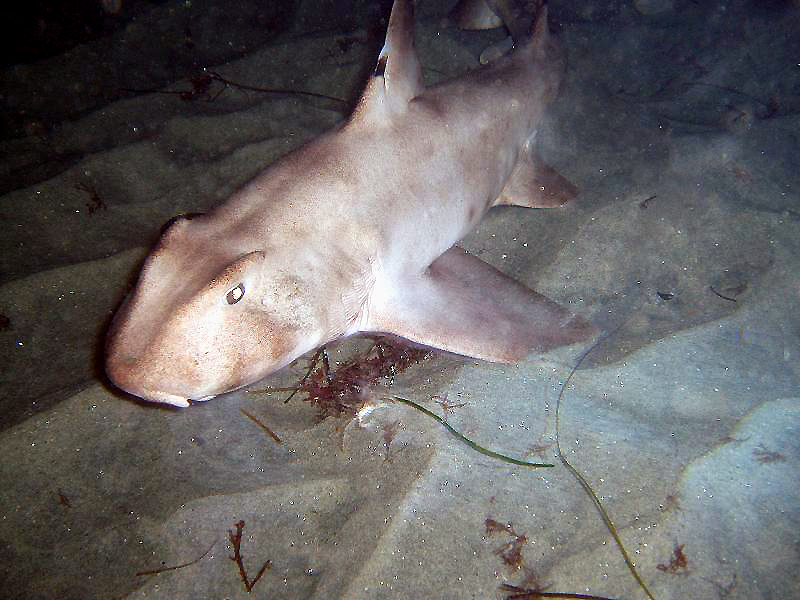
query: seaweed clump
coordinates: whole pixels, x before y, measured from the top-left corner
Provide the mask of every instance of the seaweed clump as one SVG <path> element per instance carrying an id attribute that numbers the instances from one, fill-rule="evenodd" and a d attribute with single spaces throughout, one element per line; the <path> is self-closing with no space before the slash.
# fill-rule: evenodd
<path id="1" fill-rule="evenodd" d="M 264 392 L 287 391 L 292 392 L 285 402 L 289 402 L 298 392 L 306 395 L 305 400 L 318 406 L 320 420 L 333 416 L 354 416 L 363 400 L 363 394 L 368 388 L 381 384 L 390 386 L 393 382 L 394 377 L 408 368 L 430 357 L 434 353 L 430 350 L 411 347 L 399 341 L 380 336 L 373 338 L 373 342 L 366 352 L 357 355 L 352 359 L 331 369 L 326 347 L 320 348 L 311 359 L 311 364 L 305 375 L 293 388 L 269 388 Z"/>

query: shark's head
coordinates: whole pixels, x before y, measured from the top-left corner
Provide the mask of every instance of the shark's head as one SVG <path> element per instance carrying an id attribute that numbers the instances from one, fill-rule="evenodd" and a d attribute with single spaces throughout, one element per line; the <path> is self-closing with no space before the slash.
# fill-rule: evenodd
<path id="1" fill-rule="evenodd" d="M 254 382 L 291 361 L 316 345 L 314 315 L 296 310 L 304 289 L 285 272 L 286 263 L 270 268 L 274 261 L 262 250 L 247 252 L 231 243 L 230 234 L 224 239 L 216 237 L 205 218 L 195 219 L 180 218 L 169 227 L 145 263 L 135 288 L 124 302 L 113 319 L 106 341 L 106 371 L 111 381 L 122 390 L 144 399 L 184 407 Z"/>

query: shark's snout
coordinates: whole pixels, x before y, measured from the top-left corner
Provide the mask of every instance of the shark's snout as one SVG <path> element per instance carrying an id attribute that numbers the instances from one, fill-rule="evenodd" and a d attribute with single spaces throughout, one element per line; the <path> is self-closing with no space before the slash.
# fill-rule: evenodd
<path id="1" fill-rule="evenodd" d="M 163 384 L 164 378 L 147 373 L 142 367 L 140 361 L 130 356 L 115 356 L 108 357 L 105 365 L 107 374 L 111 382 L 118 388 L 130 394 L 151 402 L 164 403 L 180 407 L 189 407 L 191 394 L 186 393 L 186 390 L 167 390 Z"/>

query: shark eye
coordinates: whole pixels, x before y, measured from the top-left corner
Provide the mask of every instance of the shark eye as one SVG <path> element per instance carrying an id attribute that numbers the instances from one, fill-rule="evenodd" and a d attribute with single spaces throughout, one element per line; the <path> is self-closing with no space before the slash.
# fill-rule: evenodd
<path id="1" fill-rule="evenodd" d="M 227 292 L 225 297 L 228 304 L 230 305 L 234 304 L 238 302 L 244 297 L 245 291 L 244 285 L 241 283 Z"/>

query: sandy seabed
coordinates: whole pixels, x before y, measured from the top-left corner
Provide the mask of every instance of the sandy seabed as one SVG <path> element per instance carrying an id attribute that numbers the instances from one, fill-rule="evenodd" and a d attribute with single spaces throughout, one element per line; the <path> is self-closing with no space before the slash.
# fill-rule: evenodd
<path id="1" fill-rule="evenodd" d="M 464 405 L 447 412 L 448 423 L 489 448 L 529 460 L 556 462 L 554 469 L 527 469 L 478 455 L 425 416 L 399 403 L 382 403 L 359 422 L 332 418 L 319 422 L 314 407 L 297 399 L 285 405 L 282 396 L 237 392 L 182 411 L 139 404 L 111 390 L 98 367 L 104 328 L 163 223 L 174 214 L 209 209 L 279 156 L 342 121 L 342 104 L 320 98 L 254 92 L 216 82 L 207 90 L 144 59 L 160 45 L 184 3 L 169 3 L 117 33 L 44 61 L 5 69 L 1 93 L 9 111 L 26 111 L 20 135 L 2 142 L 0 333 L 3 373 L 0 383 L 0 587 L 5 598 L 502 598 L 501 583 L 620 598 L 644 598 L 587 494 L 553 456 L 555 401 L 583 348 L 566 348 L 510 367 L 439 355 L 399 375 L 390 391 L 442 412 L 436 398 Z M 536 140 L 542 156 L 582 190 L 574 204 L 555 210 L 494 209 L 462 245 L 467 250 L 597 323 L 604 330 L 564 392 L 560 410 L 561 449 L 599 495 L 640 574 L 656 598 L 763 599 L 800 597 L 800 402 L 800 157 L 800 32 L 800 10 L 789 3 L 675 3 L 646 15 L 621 2 L 604 14 L 550 3 L 570 60 L 565 85 Z M 352 100 L 372 59 L 367 32 L 290 32 L 207 66 L 224 79 L 258 87 L 300 89 Z M 479 51 L 498 35 L 461 33 L 432 10 L 422 14 L 417 39 L 427 81 L 438 81 L 476 67 Z M 244 521 L 240 549 L 250 579 L 268 559 L 272 564 L 248 595 L 235 562 L 229 535 Z M 98 105 L 91 94 L 125 87 L 197 94 L 115 93 Z M 260 382 L 260 386 L 292 385 L 303 365 Z M 254 414 L 280 436 L 278 445 L 239 410 Z M 197 563 L 157 574 L 135 574 L 192 562 Z M 136 38 L 143 60 L 121 42 Z M 121 73 L 100 64 L 139 65 Z"/>

